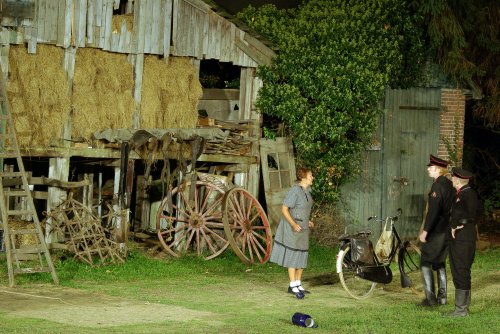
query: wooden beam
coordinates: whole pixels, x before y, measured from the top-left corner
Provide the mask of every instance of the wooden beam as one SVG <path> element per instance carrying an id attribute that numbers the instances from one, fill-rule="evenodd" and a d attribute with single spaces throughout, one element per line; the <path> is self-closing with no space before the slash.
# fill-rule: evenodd
<path id="1" fill-rule="evenodd" d="M 112 149 L 100 148 L 54 148 L 32 148 L 25 150 L 21 150 L 21 156 L 26 157 L 49 157 L 47 158 L 60 157 L 66 158 L 75 157 L 108 159 L 120 159 L 120 151 Z M 202 154 L 197 161 L 208 162 L 238 163 L 249 164 L 257 163 L 259 159 L 255 156 L 244 156 L 225 154 Z M 11 152 L 0 152 L 0 158 L 12 158 L 16 157 L 15 153 Z M 176 152 L 170 152 L 167 157 L 172 160 L 177 159 L 178 155 Z M 129 157 L 131 159 L 141 159 L 135 151 L 131 151 Z M 189 153 L 185 157 L 190 158 Z"/>
<path id="2" fill-rule="evenodd" d="M 236 36 L 235 41 L 234 41 L 237 47 L 239 48 L 259 65 L 270 65 L 272 62 L 272 58 L 263 53 L 257 48 L 254 46 L 250 44 L 247 45 L 244 41 L 241 40 L 239 36 Z"/>
<path id="3" fill-rule="evenodd" d="M 201 98 L 201 100 L 239 100 L 239 95 L 240 91 L 237 89 L 203 89 L 203 94 Z"/>

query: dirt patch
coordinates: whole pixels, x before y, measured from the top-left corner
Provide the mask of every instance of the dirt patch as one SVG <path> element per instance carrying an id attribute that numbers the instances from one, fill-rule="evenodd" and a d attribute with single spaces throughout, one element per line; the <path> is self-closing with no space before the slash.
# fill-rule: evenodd
<path id="1" fill-rule="evenodd" d="M 60 287 L 44 287 L 40 289 L 12 288 L 0 286 L 0 312 L 14 316 L 38 318 L 71 325 L 90 327 L 115 326 L 173 321 L 179 322 L 205 318 L 211 322 L 214 317 L 214 313 L 193 310 L 177 306 L 173 306 L 142 301 L 120 298 L 73 289 Z"/>

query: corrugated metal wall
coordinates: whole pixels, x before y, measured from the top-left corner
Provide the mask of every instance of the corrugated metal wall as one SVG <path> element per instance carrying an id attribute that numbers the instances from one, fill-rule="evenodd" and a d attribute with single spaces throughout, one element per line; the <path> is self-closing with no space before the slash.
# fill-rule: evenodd
<path id="1" fill-rule="evenodd" d="M 382 216 L 391 215 L 399 208 L 403 208 L 403 215 L 398 224 L 398 230 L 404 238 L 415 238 L 420 227 L 425 207 L 426 196 L 432 182 L 427 173 L 426 166 L 430 153 L 437 154 L 439 138 L 441 89 L 417 88 L 405 90 L 386 90 L 384 106 L 385 111 L 379 123 L 378 135 L 381 145 L 365 152 L 363 158 L 362 174 L 357 181 L 347 185 L 342 189 L 346 202 L 344 213 L 350 223 L 348 227 L 349 232 L 367 228 L 373 230 L 375 240 L 380 232 L 381 225 L 374 226 L 365 220 L 372 215 Z"/>

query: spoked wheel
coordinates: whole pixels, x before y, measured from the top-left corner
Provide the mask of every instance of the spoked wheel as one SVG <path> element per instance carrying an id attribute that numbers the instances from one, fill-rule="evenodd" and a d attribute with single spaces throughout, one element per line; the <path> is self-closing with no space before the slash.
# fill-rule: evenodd
<path id="1" fill-rule="evenodd" d="M 197 181 L 192 198 L 190 200 L 191 184 L 187 182 L 172 190 L 172 206 L 168 205 L 169 200 L 166 196 L 162 201 L 158 210 L 156 222 L 157 234 L 162 245 L 170 254 L 177 257 L 190 251 L 194 252 L 199 256 L 203 256 L 206 260 L 214 258 L 223 252 L 229 244 L 225 236 L 221 210 L 222 201 L 224 194 L 224 189 L 210 183 Z"/>
<path id="2" fill-rule="evenodd" d="M 417 246 L 410 242 L 406 241 L 400 249 L 398 255 L 398 263 L 400 271 L 402 275 L 401 280 L 401 286 L 411 288 L 416 294 L 420 293 L 423 289 L 420 267 L 420 260 L 421 254 L 420 250 Z"/>
<path id="3" fill-rule="evenodd" d="M 250 264 L 258 262 L 265 263 L 270 257 L 272 245 L 272 239 L 270 226 L 266 214 L 257 199 L 244 189 L 240 188 L 233 188 L 226 193 L 223 200 L 223 215 L 224 229 L 228 240 L 235 254 L 245 263 Z"/>
<path id="4" fill-rule="evenodd" d="M 339 252 L 337 259 L 336 268 L 341 283 L 343 287 L 350 296 L 356 299 L 363 299 L 368 297 L 372 293 L 376 286 L 376 283 L 370 281 L 359 277 L 358 275 L 360 268 L 360 266 L 351 261 L 350 243 L 347 243 Z"/>

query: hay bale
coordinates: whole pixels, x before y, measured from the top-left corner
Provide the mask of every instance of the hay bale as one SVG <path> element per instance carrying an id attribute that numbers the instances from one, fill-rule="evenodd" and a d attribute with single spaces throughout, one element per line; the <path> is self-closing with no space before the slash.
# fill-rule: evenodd
<path id="1" fill-rule="evenodd" d="M 35 55 L 29 55 L 24 46 L 11 46 L 9 58 L 11 71 L 10 80 L 7 89 L 20 147 L 49 146 L 55 138 L 61 137 L 65 121 L 71 116 L 72 128 L 71 138 L 79 140 L 83 138 L 86 142 L 92 142 L 93 133 L 106 129 L 131 128 L 135 107 L 133 96 L 134 83 L 133 74 L 133 67 L 127 60 L 127 55 L 107 52 L 90 48 L 79 48 L 76 54 L 72 91 L 70 96 L 67 77 L 63 67 L 64 49 L 55 46 L 39 44 Z M 170 57 L 167 63 L 156 56 L 145 56 L 142 86 L 141 117 L 140 128 L 195 128 L 198 117 L 197 106 L 202 94 L 202 88 L 198 78 L 198 69 L 190 63 L 188 58 L 178 57 Z M 129 15 L 116 20 L 120 24 L 124 19 L 128 26 Z"/>
<path id="2" fill-rule="evenodd" d="M 8 225 L 11 231 L 22 230 L 35 230 L 34 222 L 30 221 L 27 221 L 15 219 L 9 219 Z M 15 247 L 20 248 L 21 246 L 32 245 L 36 245 L 39 243 L 36 235 L 32 234 L 24 234 L 20 235 L 15 235 Z"/>
<path id="3" fill-rule="evenodd" d="M 198 102 L 202 95 L 202 88 L 198 78 L 198 70 L 190 63 L 188 58 L 180 57 L 170 57 L 167 63 L 156 56 L 145 56 L 144 67 L 144 73 L 142 83 L 141 118 L 141 128 L 194 128 L 197 122 L 198 116 L 197 108 Z"/>
<path id="4" fill-rule="evenodd" d="M 53 139 L 61 137 L 64 121 L 67 117 L 71 104 L 68 92 L 68 81 L 62 65 L 63 61 L 63 49 L 55 46 L 39 44 L 37 48 L 37 53 L 33 55 L 27 53 L 26 47 L 22 46 L 11 45 L 9 49 L 9 57 L 10 79 L 7 86 L 7 93 L 20 147 L 39 146 L 45 147 L 50 145 Z"/>
<path id="5" fill-rule="evenodd" d="M 94 132 L 109 128 L 115 129 L 120 128 L 130 128 L 132 124 L 132 117 L 135 109 L 135 105 L 132 94 L 134 85 L 133 76 L 133 67 L 127 60 L 127 55 L 106 52 L 95 49 L 86 48 L 77 50 L 73 87 L 73 104 L 74 110 L 72 118 L 73 123 L 72 138 L 84 138 L 90 141 Z"/>

